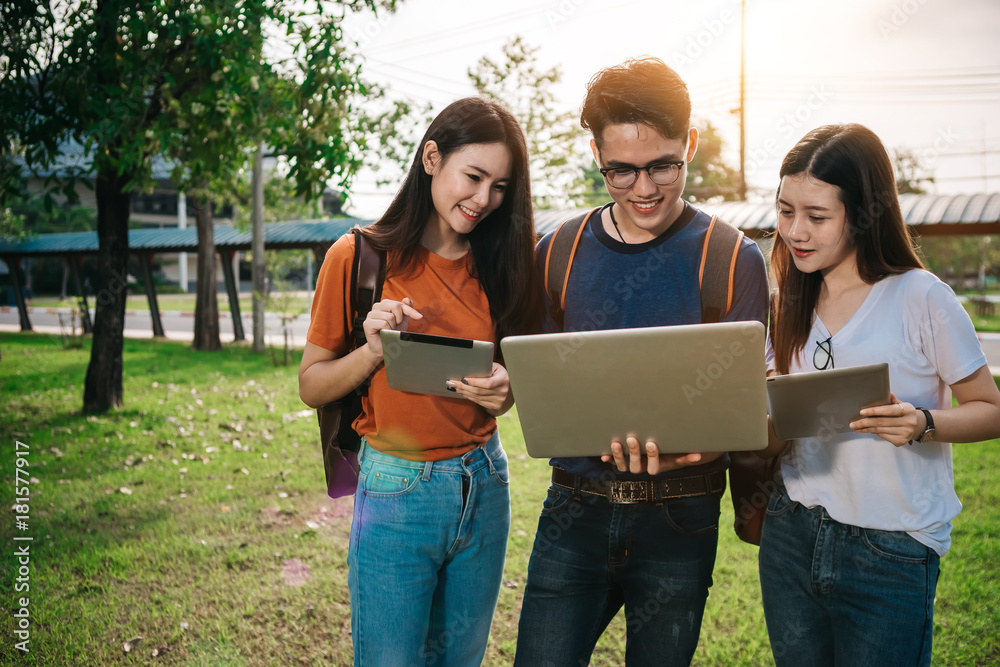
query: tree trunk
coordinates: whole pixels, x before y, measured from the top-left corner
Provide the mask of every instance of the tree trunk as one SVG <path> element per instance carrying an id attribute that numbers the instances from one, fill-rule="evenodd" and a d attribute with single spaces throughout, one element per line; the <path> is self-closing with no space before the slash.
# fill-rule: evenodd
<path id="1" fill-rule="evenodd" d="M 221 349 L 217 293 L 216 268 L 216 251 L 214 241 L 213 215 L 211 201 L 206 198 L 199 201 L 196 207 L 196 220 L 198 235 L 198 256 L 194 339 L 191 347 L 195 350 L 212 351 Z"/>
<path id="2" fill-rule="evenodd" d="M 96 309 L 90 362 L 86 373 L 83 406 L 84 413 L 104 412 L 123 406 L 123 333 L 127 291 L 128 234 L 131 192 L 122 190 L 130 179 L 128 175 L 120 175 L 113 168 L 98 173 L 96 182 L 98 249 L 98 282 L 95 286 Z"/>
<path id="3" fill-rule="evenodd" d="M 252 260 L 253 337 L 252 350 L 261 353 L 265 348 L 265 307 L 264 300 L 266 287 L 265 283 L 266 275 L 264 241 L 263 216 L 264 211 L 262 162 L 263 156 L 262 146 L 258 145 L 253 164 L 252 195 L 252 246 L 251 250 Z"/>

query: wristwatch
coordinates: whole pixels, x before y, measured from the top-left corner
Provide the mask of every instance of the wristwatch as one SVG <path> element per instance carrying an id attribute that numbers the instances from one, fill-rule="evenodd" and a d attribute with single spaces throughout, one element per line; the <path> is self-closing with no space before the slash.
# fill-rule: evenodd
<path id="1" fill-rule="evenodd" d="M 922 434 L 914 441 L 916 442 L 923 443 L 932 440 L 935 434 L 935 426 L 930 410 L 923 408 L 916 408 L 923 413 L 926 419 L 926 427 Z"/>

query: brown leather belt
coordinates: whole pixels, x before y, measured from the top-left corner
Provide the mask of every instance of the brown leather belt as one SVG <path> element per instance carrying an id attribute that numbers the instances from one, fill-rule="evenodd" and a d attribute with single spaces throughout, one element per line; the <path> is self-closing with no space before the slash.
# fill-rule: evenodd
<path id="1" fill-rule="evenodd" d="M 726 485 L 725 470 L 699 475 L 639 481 L 619 480 L 615 481 L 587 478 L 570 473 L 557 466 L 552 467 L 552 483 L 558 486 L 588 494 L 605 497 L 612 503 L 625 504 L 644 502 L 657 502 L 667 499 L 702 496 L 723 493 Z"/>

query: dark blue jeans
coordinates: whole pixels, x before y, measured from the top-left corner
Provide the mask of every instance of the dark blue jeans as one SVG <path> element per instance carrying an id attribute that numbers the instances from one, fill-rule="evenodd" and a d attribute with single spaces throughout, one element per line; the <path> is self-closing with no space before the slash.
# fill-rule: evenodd
<path id="1" fill-rule="evenodd" d="M 574 499 L 572 490 L 552 485 L 544 503 L 528 568 L 528 576 L 520 617 L 515 665 L 527 667 L 586 666 L 601 633 L 624 605 L 627 630 L 626 665 L 688 665 L 697 646 L 704 607 L 711 584 L 717 546 L 720 495 L 667 500 L 663 503 L 612 504 L 602 497 L 584 494 Z"/>
<path id="2" fill-rule="evenodd" d="M 924 666 L 931 663 L 934 598 L 939 571 L 939 555 L 906 533 L 862 528 L 834 521 L 822 507 L 808 508 L 790 499 L 783 485 L 772 494 L 766 515 L 759 554 L 759 564 L 764 610 L 773 656 L 778 667 L 822 666 L 871 667 Z"/>

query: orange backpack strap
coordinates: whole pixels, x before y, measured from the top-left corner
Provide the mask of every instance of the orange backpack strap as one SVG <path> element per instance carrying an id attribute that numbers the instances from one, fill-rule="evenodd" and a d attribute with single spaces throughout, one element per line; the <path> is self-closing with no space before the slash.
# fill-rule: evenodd
<path id="1" fill-rule="evenodd" d="M 602 207 L 599 207 L 564 222 L 555 232 L 547 250 L 544 268 L 544 280 L 550 303 L 550 313 L 559 331 L 563 330 L 564 322 L 565 294 L 571 268 L 582 234 L 589 219 Z"/>
<path id="2" fill-rule="evenodd" d="M 732 309 L 736 261 L 743 237 L 743 232 L 713 215 L 704 241 L 699 269 L 699 282 L 702 316 L 702 323 L 717 323 Z"/>

